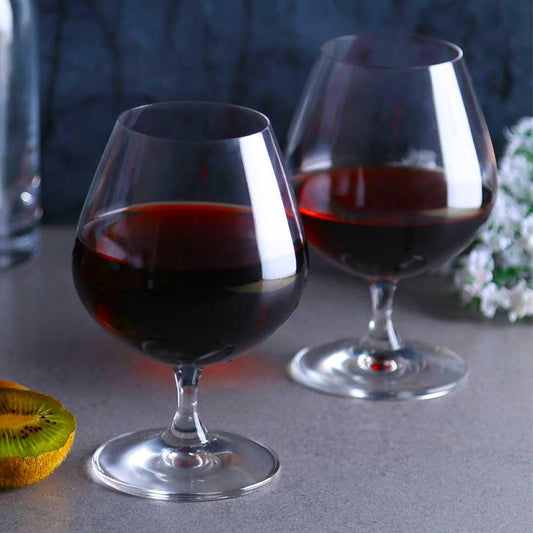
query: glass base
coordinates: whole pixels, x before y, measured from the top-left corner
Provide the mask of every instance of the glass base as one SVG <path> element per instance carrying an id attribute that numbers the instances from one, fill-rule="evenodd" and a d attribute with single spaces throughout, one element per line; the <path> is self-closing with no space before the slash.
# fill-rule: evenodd
<path id="1" fill-rule="evenodd" d="M 279 471 L 279 460 L 275 453 L 267 447 L 259 443 L 231 433 L 214 433 L 209 443 L 198 449 L 182 449 L 170 447 L 160 437 L 166 429 L 153 429 L 127 434 L 114 438 L 97 449 L 92 458 L 92 471 L 96 481 L 122 492 L 137 496 L 162 500 L 173 500 L 196 501 L 225 499 L 239 496 L 259 488 L 270 482 Z"/>
<path id="2" fill-rule="evenodd" d="M 367 399 L 427 399 L 443 396 L 463 383 L 467 374 L 467 366 L 459 356 L 445 347 L 433 346 L 415 341 L 408 341 L 401 349 L 387 352 L 368 351 L 360 348 L 358 339 L 346 339 L 319 346 L 304 348 L 296 354 L 290 363 L 288 370 L 292 378 L 301 384 L 319 391 L 336 395 Z"/>
<path id="3" fill-rule="evenodd" d="M 7 269 L 27 260 L 37 253 L 39 242 L 39 227 L 36 225 L 8 236 L 0 237 L 0 270 Z"/>

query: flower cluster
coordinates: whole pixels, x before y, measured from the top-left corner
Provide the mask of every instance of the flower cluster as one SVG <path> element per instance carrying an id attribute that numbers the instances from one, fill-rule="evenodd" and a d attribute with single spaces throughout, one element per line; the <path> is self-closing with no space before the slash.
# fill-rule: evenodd
<path id="1" fill-rule="evenodd" d="M 511 322 L 529 316 L 533 316 L 533 116 L 522 119 L 507 135 L 509 141 L 500 164 L 498 196 L 491 216 L 471 247 L 458 258 L 454 265 L 454 283 L 465 302 L 477 305 L 485 316 L 492 317 L 498 309 L 505 310 Z"/>

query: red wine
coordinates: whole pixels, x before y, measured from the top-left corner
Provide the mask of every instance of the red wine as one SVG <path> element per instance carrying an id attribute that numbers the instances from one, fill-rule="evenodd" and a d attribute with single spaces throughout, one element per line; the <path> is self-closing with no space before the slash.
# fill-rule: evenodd
<path id="1" fill-rule="evenodd" d="M 309 242 L 329 259 L 353 272 L 366 277 L 396 279 L 415 275 L 442 264 L 466 247 L 489 214 L 493 199 L 492 191 L 485 187 L 481 189 L 479 204 L 471 208 L 449 208 L 447 202 L 447 182 L 445 174 L 440 170 L 395 166 L 384 166 L 326 170 L 297 176 L 294 180 L 300 210 Z"/>
<path id="2" fill-rule="evenodd" d="M 139 205 L 100 216 L 80 229 L 73 251 L 73 276 L 80 298 L 91 315 L 103 326 L 134 344 L 147 355 L 170 364 L 191 363 L 202 365 L 226 359 L 262 340 L 275 331 L 291 314 L 298 302 L 306 273 L 306 251 L 302 242 L 292 242 L 274 257 L 268 257 L 265 250 L 260 250 L 251 208 L 219 204 L 197 203 L 162 203 Z M 264 272 L 278 272 L 276 279 L 265 279 Z"/>

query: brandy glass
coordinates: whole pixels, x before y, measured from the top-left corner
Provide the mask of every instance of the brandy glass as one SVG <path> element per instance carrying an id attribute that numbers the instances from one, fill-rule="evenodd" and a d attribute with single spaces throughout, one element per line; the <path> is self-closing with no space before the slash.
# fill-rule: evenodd
<path id="1" fill-rule="evenodd" d="M 398 281 L 438 267 L 458 254 L 470 243 L 492 209 L 496 192 L 496 165 L 489 134 L 470 82 L 461 50 L 451 43 L 422 37 L 357 35 L 342 37 L 324 44 L 292 122 L 287 149 L 287 157 L 308 241 L 317 251 L 343 269 L 368 280 L 374 310 L 365 335 L 302 349 L 293 359 L 288 370 L 295 380 L 314 389 L 334 394 L 371 399 L 431 398 L 445 394 L 464 381 L 468 369 L 460 357 L 445 347 L 401 339 L 392 323 L 392 299 Z"/>
<path id="2" fill-rule="evenodd" d="M 217 103 L 177 102 L 148 105 L 127 111 L 118 118 L 88 194 L 79 223 L 73 254 L 73 277 L 78 294 L 87 311 L 102 326 L 137 348 L 144 355 L 173 367 L 177 386 L 177 411 L 169 428 L 143 430 L 116 437 L 100 447 L 91 459 L 94 476 L 104 484 L 130 494 L 164 500 L 210 500 L 233 497 L 263 486 L 278 472 L 279 462 L 275 453 L 262 444 L 234 434 L 207 430 L 200 420 L 197 407 L 197 385 L 204 366 L 228 360 L 271 335 L 290 316 L 299 301 L 307 270 L 307 255 L 301 225 L 270 123 L 263 114 L 243 107 Z"/>

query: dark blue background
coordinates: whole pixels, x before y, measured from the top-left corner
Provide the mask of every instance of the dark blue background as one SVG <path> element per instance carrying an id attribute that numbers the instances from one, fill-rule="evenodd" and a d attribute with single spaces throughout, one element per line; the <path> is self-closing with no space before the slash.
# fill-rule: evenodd
<path id="1" fill-rule="evenodd" d="M 503 128 L 514 123 L 519 117 L 532 114 L 532 4 L 530 0 L 37 0 L 40 18 L 43 200 L 46 222 L 67 222 L 76 220 L 95 169 L 117 114 L 128 107 L 159 100 L 202 99 L 225 101 L 246 105 L 262 111 L 270 117 L 279 138 L 283 142 L 290 119 L 311 66 L 323 41 L 344 34 L 368 32 L 409 32 L 444 38 L 462 46 L 497 152 L 503 145 Z"/>

